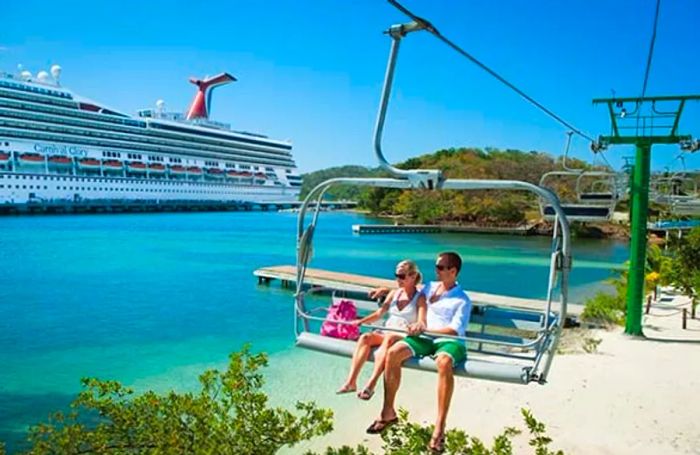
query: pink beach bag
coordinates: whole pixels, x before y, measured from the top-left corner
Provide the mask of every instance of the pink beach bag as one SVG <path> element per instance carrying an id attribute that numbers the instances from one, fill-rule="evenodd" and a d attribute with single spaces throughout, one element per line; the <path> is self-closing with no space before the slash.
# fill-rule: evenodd
<path id="1" fill-rule="evenodd" d="M 334 302 L 330 307 L 326 318 L 321 327 L 321 335 L 336 338 L 350 340 L 357 340 L 360 334 L 359 327 L 346 324 L 341 324 L 337 321 L 344 321 L 349 322 L 357 319 L 357 309 L 354 303 L 349 300 L 339 300 Z"/>

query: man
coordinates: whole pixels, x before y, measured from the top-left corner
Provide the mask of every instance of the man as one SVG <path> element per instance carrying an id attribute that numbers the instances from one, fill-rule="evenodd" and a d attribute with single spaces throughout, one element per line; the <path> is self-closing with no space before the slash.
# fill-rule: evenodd
<path id="1" fill-rule="evenodd" d="M 464 336 L 471 312 L 471 302 L 467 295 L 457 282 L 462 263 L 460 256 L 453 252 L 439 253 L 435 266 L 438 280 L 427 284 L 422 291 L 426 295 L 427 311 L 427 328 L 419 321 L 408 329 L 410 335 L 395 344 L 388 352 L 385 359 L 384 388 L 384 401 L 380 417 L 367 429 L 367 433 L 378 433 L 397 421 L 397 415 L 395 409 L 395 397 L 400 385 L 402 364 L 411 357 L 431 356 L 435 358 L 438 373 L 437 396 L 437 417 L 434 431 L 429 446 L 431 451 L 442 451 L 444 447 L 444 437 L 446 421 L 454 386 L 454 374 L 453 369 L 456 364 L 466 359 L 466 347 L 463 342 L 452 338 L 440 338 L 440 335 Z M 431 337 L 419 336 L 424 332 Z"/>

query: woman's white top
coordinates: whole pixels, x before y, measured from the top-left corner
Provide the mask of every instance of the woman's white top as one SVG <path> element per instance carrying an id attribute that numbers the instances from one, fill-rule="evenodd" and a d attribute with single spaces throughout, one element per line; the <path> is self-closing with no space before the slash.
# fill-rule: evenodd
<path id="1" fill-rule="evenodd" d="M 418 316 L 417 307 L 417 302 L 421 293 L 417 291 L 409 303 L 400 310 L 398 306 L 398 297 L 403 294 L 400 289 L 395 294 L 388 311 L 388 317 L 384 325 L 386 328 L 401 329 L 406 329 L 409 324 L 416 322 Z"/>

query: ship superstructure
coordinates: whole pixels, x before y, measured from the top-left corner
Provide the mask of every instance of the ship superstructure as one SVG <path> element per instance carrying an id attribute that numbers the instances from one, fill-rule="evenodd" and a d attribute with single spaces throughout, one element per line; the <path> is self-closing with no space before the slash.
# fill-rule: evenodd
<path id="1" fill-rule="evenodd" d="M 104 200 L 155 201 L 187 200 L 192 201 L 289 202 L 297 200 L 301 184 L 292 155 L 292 143 L 271 139 L 262 135 L 233 130 L 229 125 L 209 120 L 212 89 L 237 80 L 227 72 L 205 80 L 191 79 L 198 89 L 187 113 L 166 112 L 162 101 L 157 101 L 155 109 L 145 109 L 132 116 L 80 96 L 60 85 L 61 68 L 54 64 L 50 74 L 42 71 L 34 77 L 25 70 L 16 74 L 0 73 L 0 204 L 25 204 L 29 202 Z"/>

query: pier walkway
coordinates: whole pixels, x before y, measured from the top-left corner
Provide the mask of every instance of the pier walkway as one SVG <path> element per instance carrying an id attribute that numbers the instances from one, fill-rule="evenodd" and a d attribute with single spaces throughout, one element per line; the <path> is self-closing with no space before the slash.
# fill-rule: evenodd
<path id="1" fill-rule="evenodd" d="M 392 288 L 396 286 L 395 281 L 381 278 L 309 268 L 306 273 L 305 281 L 312 286 L 326 287 L 343 291 L 365 293 L 370 290 L 379 287 L 387 287 Z M 545 308 L 546 302 L 542 300 L 521 298 L 471 291 L 467 293 L 475 305 L 495 305 L 501 307 L 509 307 L 540 311 Z M 296 266 L 282 265 L 259 268 L 252 273 L 257 277 L 259 284 L 269 283 L 273 280 L 280 280 L 283 287 L 287 287 L 296 282 Z M 581 314 L 583 307 L 579 305 L 568 305 L 567 317 L 577 319 Z"/>
<path id="2" fill-rule="evenodd" d="M 353 233 L 360 234 L 384 234 L 427 233 L 479 233 L 492 234 L 515 235 L 530 235 L 535 231 L 536 224 L 511 227 L 487 226 L 471 226 L 449 225 L 399 225 L 377 224 L 356 224 L 352 226 Z"/>

